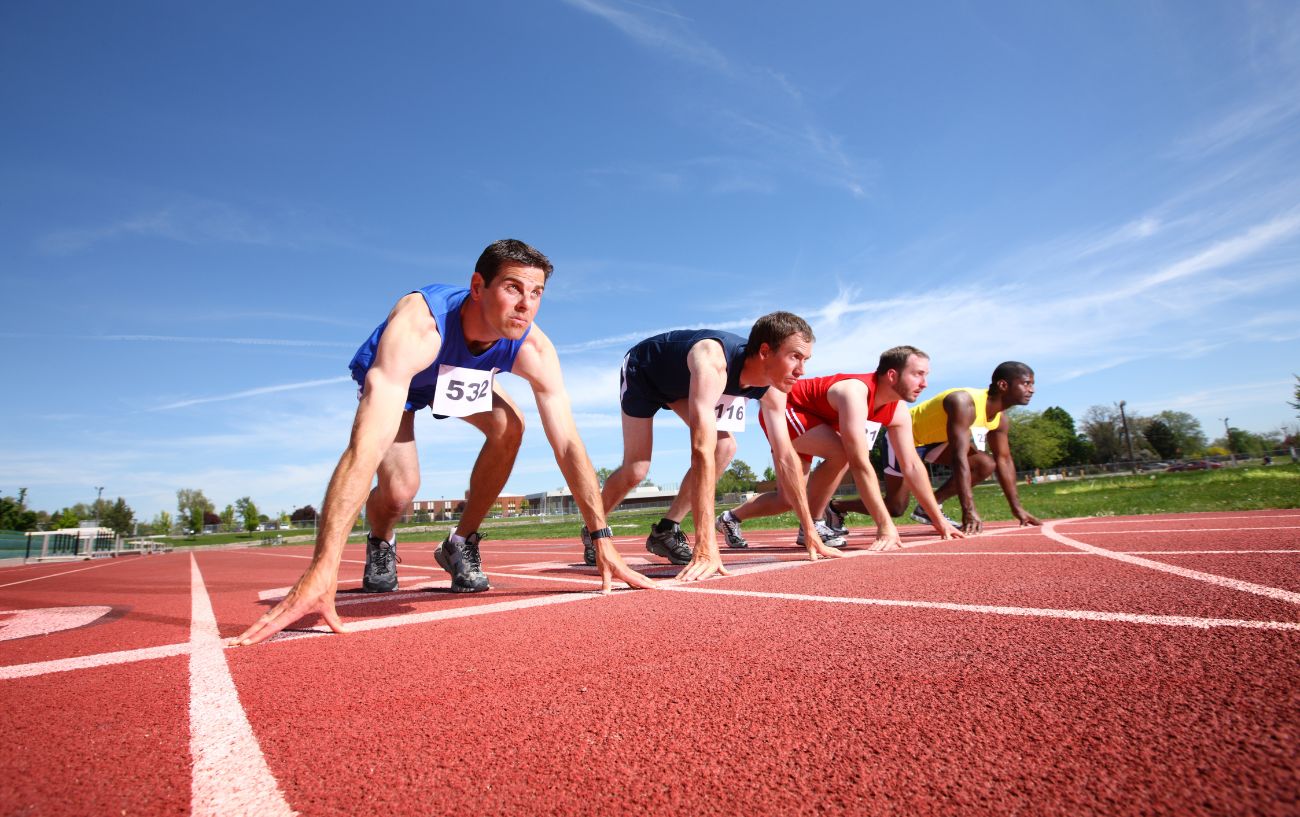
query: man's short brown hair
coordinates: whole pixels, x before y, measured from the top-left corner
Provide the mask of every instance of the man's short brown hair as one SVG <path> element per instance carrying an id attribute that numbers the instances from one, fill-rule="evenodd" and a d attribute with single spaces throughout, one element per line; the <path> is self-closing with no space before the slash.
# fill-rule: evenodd
<path id="1" fill-rule="evenodd" d="M 799 316 L 789 312 L 777 311 L 760 317 L 753 325 L 746 346 L 746 358 L 757 355 L 762 344 L 766 342 L 772 351 L 779 349 L 784 340 L 793 334 L 801 334 L 810 344 L 815 341 L 813 331 L 807 322 Z"/>
<path id="2" fill-rule="evenodd" d="M 908 359 L 912 356 L 929 359 L 927 354 L 914 346 L 906 345 L 901 345 L 889 349 L 881 354 L 875 374 L 878 380 L 884 377 L 887 372 L 891 370 L 902 371 L 906 366 Z"/>
<path id="3" fill-rule="evenodd" d="M 545 276 L 544 280 L 548 280 L 553 270 L 552 264 L 546 256 L 532 246 L 515 239 L 502 239 L 491 244 L 483 251 L 475 265 L 475 270 L 484 280 L 485 284 L 490 284 L 504 264 L 514 264 L 542 269 Z"/>

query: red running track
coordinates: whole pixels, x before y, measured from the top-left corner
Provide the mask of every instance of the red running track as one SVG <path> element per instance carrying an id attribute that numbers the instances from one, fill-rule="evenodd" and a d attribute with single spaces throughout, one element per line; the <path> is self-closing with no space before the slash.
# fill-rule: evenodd
<path id="1" fill-rule="evenodd" d="M 255 648 L 223 649 L 219 639 L 237 634 L 294 581 L 306 564 L 307 548 L 210 551 L 0 569 L 1 815 L 532 814 L 1225 814 L 1297 815 L 1300 803 L 1300 511 L 1268 511 L 1059 521 L 1040 529 L 996 528 L 978 539 L 941 543 L 920 528 L 905 530 L 905 550 L 867 553 L 865 530 L 849 539 L 855 558 L 807 563 L 790 532 L 754 532 L 750 550 L 725 552 L 733 577 L 603 597 L 575 542 L 486 542 L 484 555 L 493 590 L 469 596 L 450 593 L 428 542 L 402 545 L 401 590 L 383 597 L 340 592 L 340 614 L 358 631 L 346 636 L 321 635 L 318 619 Z M 674 575 L 629 532 L 617 542 L 630 561 L 659 578 Z M 341 591 L 358 585 L 363 549 L 348 547 Z"/>

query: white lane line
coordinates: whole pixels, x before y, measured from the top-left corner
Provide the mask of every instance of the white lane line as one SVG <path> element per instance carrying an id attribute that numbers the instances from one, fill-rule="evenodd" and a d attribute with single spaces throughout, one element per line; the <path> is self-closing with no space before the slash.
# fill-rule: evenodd
<path id="1" fill-rule="evenodd" d="M 45 661 L 0 667 L 0 680 L 8 680 L 69 671 L 158 659 L 188 654 L 191 645 L 187 642 L 166 645 L 70 658 Z"/>
<path id="2" fill-rule="evenodd" d="M 1098 535 L 1128 535 L 1162 533 L 1170 533 L 1189 534 L 1215 532 L 1259 531 L 1263 530 L 1272 531 L 1299 530 L 1300 526 L 1279 526 L 1247 526 L 1228 528 L 1194 528 L 1172 529 L 1147 529 L 1095 531 L 1071 531 L 1077 534 Z"/>
<path id="3" fill-rule="evenodd" d="M 601 593 L 573 592 L 531 599 L 524 599 L 418 613 L 414 613 L 359 621 L 347 622 L 350 633 L 384 629 L 451 619 L 511 611 L 534 607 L 585 601 L 604 598 Z M 265 643 L 274 643 L 323 634 L 332 634 L 327 625 L 321 624 L 312 628 L 280 632 Z"/>
<path id="4" fill-rule="evenodd" d="M 1149 517 L 1137 516 L 1129 516 L 1122 518 L 1082 517 L 1054 520 L 1048 520 L 1059 523 L 1111 525 L 1116 524 L 1133 524 L 1139 521 L 1149 521 L 1159 523 L 1167 523 L 1183 521 L 1189 524 L 1194 524 L 1198 521 L 1217 521 L 1241 519 L 1255 520 L 1260 519 L 1300 519 L 1300 513 L 1276 514 L 1255 513 L 1257 514 L 1222 515 L 1189 513 L 1187 514 L 1156 514 Z"/>
<path id="5" fill-rule="evenodd" d="M 288 805 L 267 764 L 241 704 L 227 664 L 213 609 L 195 558 L 191 553 L 192 611 L 190 667 L 190 746 L 192 759 L 191 814 L 195 817 L 228 817 L 232 815 L 291 817 L 296 814 Z"/>
<path id="6" fill-rule="evenodd" d="M 0 641 L 13 640 L 52 633 L 81 627 L 91 624 L 111 612 L 112 607 L 97 605 L 95 606 L 36 608 L 13 610 L 0 610 Z"/>
<path id="7" fill-rule="evenodd" d="M 1292 631 L 1300 631 L 1300 622 L 1288 622 L 1217 619 L 1183 616 L 1154 615 L 1081 610 L 980 605 L 922 601 L 835 597 L 781 593 L 720 589 L 694 585 L 677 585 L 667 588 L 673 591 L 743 597 L 836 604 L 929 609 L 999 615 L 1129 623 L 1206 629 L 1220 627 Z"/>
<path id="8" fill-rule="evenodd" d="M 1056 532 L 1055 528 L 1058 523 L 1067 523 L 1075 520 L 1054 520 L 1044 524 L 1043 533 L 1050 538 L 1063 544 L 1100 556 L 1143 567 L 1173 574 L 1181 577 L 1300 605 L 1300 593 L 1284 590 L 1184 568 L 1166 563 L 1143 558 L 1127 553 L 1108 550 L 1081 542 Z"/>
<path id="9" fill-rule="evenodd" d="M 851 555 L 882 557 L 978 556 L 1088 556 L 1092 554 L 1076 550 L 1055 550 L 1051 551 L 934 551 L 912 552 L 901 551 L 878 552 L 858 552 Z M 1254 549 L 1250 550 L 1120 550 L 1114 551 L 1135 555 L 1228 555 L 1273 554 L 1300 555 L 1300 549 Z"/>
<path id="10" fill-rule="evenodd" d="M 108 566 L 119 563 L 118 559 L 111 559 L 99 564 L 73 570 L 62 571 L 57 573 L 53 573 L 0 585 L 0 588 L 4 588 L 37 581 L 64 575 L 86 571 Z M 121 563 L 127 563 L 123 559 Z"/>

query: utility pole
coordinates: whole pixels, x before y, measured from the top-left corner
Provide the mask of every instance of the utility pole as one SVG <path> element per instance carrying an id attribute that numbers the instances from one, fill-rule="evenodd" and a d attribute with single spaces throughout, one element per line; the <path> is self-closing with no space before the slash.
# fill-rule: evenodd
<path id="1" fill-rule="evenodd" d="M 97 497 L 94 508 L 95 518 L 95 526 L 99 527 L 99 519 L 102 501 L 102 494 L 104 490 L 104 486 L 95 486 L 97 493 Z"/>
<path id="2" fill-rule="evenodd" d="M 1132 440 L 1125 412 L 1126 401 L 1120 400 L 1118 405 L 1121 415 L 1122 424 L 1127 446 L 1128 453 L 1131 469 L 1135 475 L 1138 473 L 1137 467 L 1134 455 Z"/>
<path id="3" fill-rule="evenodd" d="M 1235 453 L 1232 442 L 1229 424 L 1229 418 L 1225 417 L 1226 418 L 1221 418 L 1225 427 L 1225 442 L 1230 454 L 1230 459 L 1233 466 L 1236 466 Z"/>

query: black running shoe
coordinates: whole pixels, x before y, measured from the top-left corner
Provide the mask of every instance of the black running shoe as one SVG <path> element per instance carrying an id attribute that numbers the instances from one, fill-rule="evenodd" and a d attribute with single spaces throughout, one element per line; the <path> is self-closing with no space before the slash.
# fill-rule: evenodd
<path id="1" fill-rule="evenodd" d="M 672 529 L 664 533 L 658 533 L 652 525 L 651 532 L 647 539 L 646 546 L 647 550 L 653 554 L 666 558 L 673 564 L 682 565 L 688 564 L 692 557 L 692 549 L 685 535 L 676 524 Z"/>
<path id="2" fill-rule="evenodd" d="M 452 575 L 451 590 L 455 592 L 481 592 L 490 589 L 490 584 L 481 567 L 481 559 L 478 545 L 482 538 L 478 531 L 467 536 L 463 545 L 457 545 L 448 537 L 435 552 L 435 559 L 442 568 Z"/>
<path id="3" fill-rule="evenodd" d="M 845 538 L 837 534 L 831 529 L 822 520 L 817 520 L 815 523 L 816 530 L 824 545 L 836 548 L 842 547 L 845 543 Z M 804 529 L 800 525 L 795 543 L 802 546 L 806 544 L 806 537 Z"/>
<path id="4" fill-rule="evenodd" d="M 583 546 L 583 553 L 584 563 L 589 566 L 594 566 L 597 564 L 596 549 L 588 528 L 584 525 L 581 529 L 581 539 Z"/>
<path id="5" fill-rule="evenodd" d="M 726 544 L 730 548 L 747 548 L 749 544 L 741 532 L 741 521 L 733 517 L 729 518 L 725 512 L 718 516 L 715 522 L 715 527 L 718 532 L 723 534 Z"/>
<path id="6" fill-rule="evenodd" d="M 396 564 L 401 561 L 397 554 L 395 541 L 391 543 L 369 534 L 367 535 L 366 561 L 361 588 L 363 592 L 374 593 L 391 592 L 397 588 L 397 577 Z"/>
<path id="7" fill-rule="evenodd" d="M 849 532 L 845 525 L 846 514 L 835 509 L 829 503 L 823 515 L 822 520 L 826 525 L 836 536 L 847 537 Z"/>

